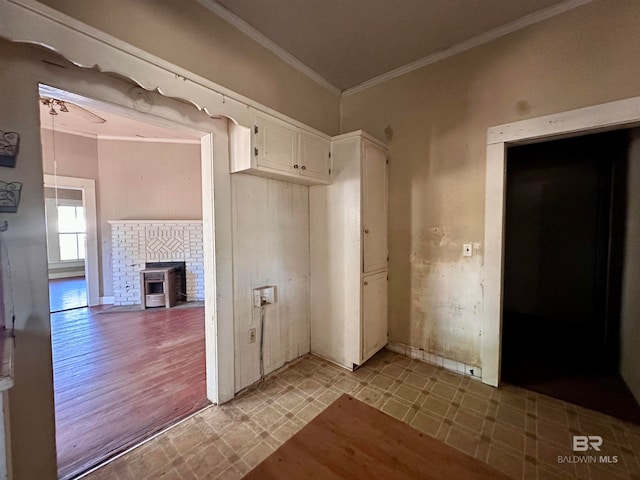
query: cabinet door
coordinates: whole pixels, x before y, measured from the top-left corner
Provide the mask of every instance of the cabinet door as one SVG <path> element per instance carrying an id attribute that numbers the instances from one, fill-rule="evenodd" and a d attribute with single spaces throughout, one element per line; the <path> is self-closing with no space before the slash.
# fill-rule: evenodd
<path id="1" fill-rule="evenodd" d="M 292 173 L 297 173 L 298 169 L 293 167 L 298 167 L 297 162 L 297 133 L 294 128 L 275 119 L 259 116 L 256 119 L 257 132 L 256 137 L 257 158 L 256 163 L 257 167 Z"/>
<path id="2" fill-rule="evenodd" d="M 363 188 L 362 192 L 363 200 L 363 272 L 368 273 L 378 271 L 387 268 L 387 258 L 388 254 L 387 245 L 387 158 L 385 150 L 364 139 L 363 144 Z"/>
<path id="3" fill-rule="evenodd" d="M 387 315 L 387 288 L 388 284 L 387 277 L 387 271 L 363 277 L 362 292 L 362 348 L 361 363 L 365 361 L 380 349 L 387 343 L 387 332 L 388 328 Z"/>
<path id="4" fill-rule="evenodd" d="M 312 134 L 306 133 L 300 133 L 298 138 L 299 148 L 299 155 L 300 175 L 328 181 L 330 177 L 330 142 L 322 138 Z"/>

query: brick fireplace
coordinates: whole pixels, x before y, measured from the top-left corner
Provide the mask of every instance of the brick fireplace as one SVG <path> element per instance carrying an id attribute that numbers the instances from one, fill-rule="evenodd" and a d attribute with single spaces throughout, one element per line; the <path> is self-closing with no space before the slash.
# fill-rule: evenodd
<path id="1" fill-rule="evenodd" d="M 140 270 L 153 263 L 185 262 L 184 275 L 186 297 L 188 301 L 204 300 L 204 271 L 202 221 L 193 220 L 185 221 L 173 220 L 169 221 L 121 220 L 108 221 L 111 226 L 112 244 L 112 261 L 114 305 L 131 305 L 140 304 Z"/>

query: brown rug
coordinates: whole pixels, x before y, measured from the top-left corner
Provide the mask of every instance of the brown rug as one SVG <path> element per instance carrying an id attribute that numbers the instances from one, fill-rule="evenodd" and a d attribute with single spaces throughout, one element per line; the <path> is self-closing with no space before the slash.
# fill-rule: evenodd
<path id="1" fill-rule="evenodd" d="M 486 464 L 418 431 L 398 420 L 345 394 L 328 407 L 301 430 L 244 477 L 245 480 L 271 480 L 310 479 L 327 480 L 342 479 L 355 480 L 390 479 L 453 480 L 505 480 L 509 478 Z"/>

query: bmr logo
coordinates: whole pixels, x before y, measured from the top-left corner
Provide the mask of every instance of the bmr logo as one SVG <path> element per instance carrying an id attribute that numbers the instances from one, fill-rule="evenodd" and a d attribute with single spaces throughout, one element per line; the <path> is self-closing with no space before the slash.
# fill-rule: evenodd
<path id="1" fill-rule="evenodd" d="M 573 451 L 578 451 L 583 452 L 592 449 L 596 451 L 600 451 L 600 446 L 602 445 L 603 441 L 601 436 L 591 436 L 573 435 Z"/>

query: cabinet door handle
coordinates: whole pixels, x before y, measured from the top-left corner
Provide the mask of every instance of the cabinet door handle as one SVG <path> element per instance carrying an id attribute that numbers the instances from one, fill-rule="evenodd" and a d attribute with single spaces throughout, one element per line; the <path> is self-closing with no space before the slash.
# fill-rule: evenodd
<path id="1" fill-rule="evenodd" d="M 368 284 L 368 282 L 365 281 L 364 284 L 366 287 Z"/>
<path id="2" fill-rule="evenodd" d="M 303 165 L 301 168 L 302 170 L 306 170 L 306 166 Z"/>
<path id="3" fill-rule="evenodd" d="M 366 228 L 364 231 L 365 234 L 368 234 L 369 232 L 368 228 L 367 230 Z"/>
<path id="4" fill-rule="evenodd" d="M 297 164 L 294 164 L 293 167 L 294 169 L 298 169 L 299 168 Z"/>

